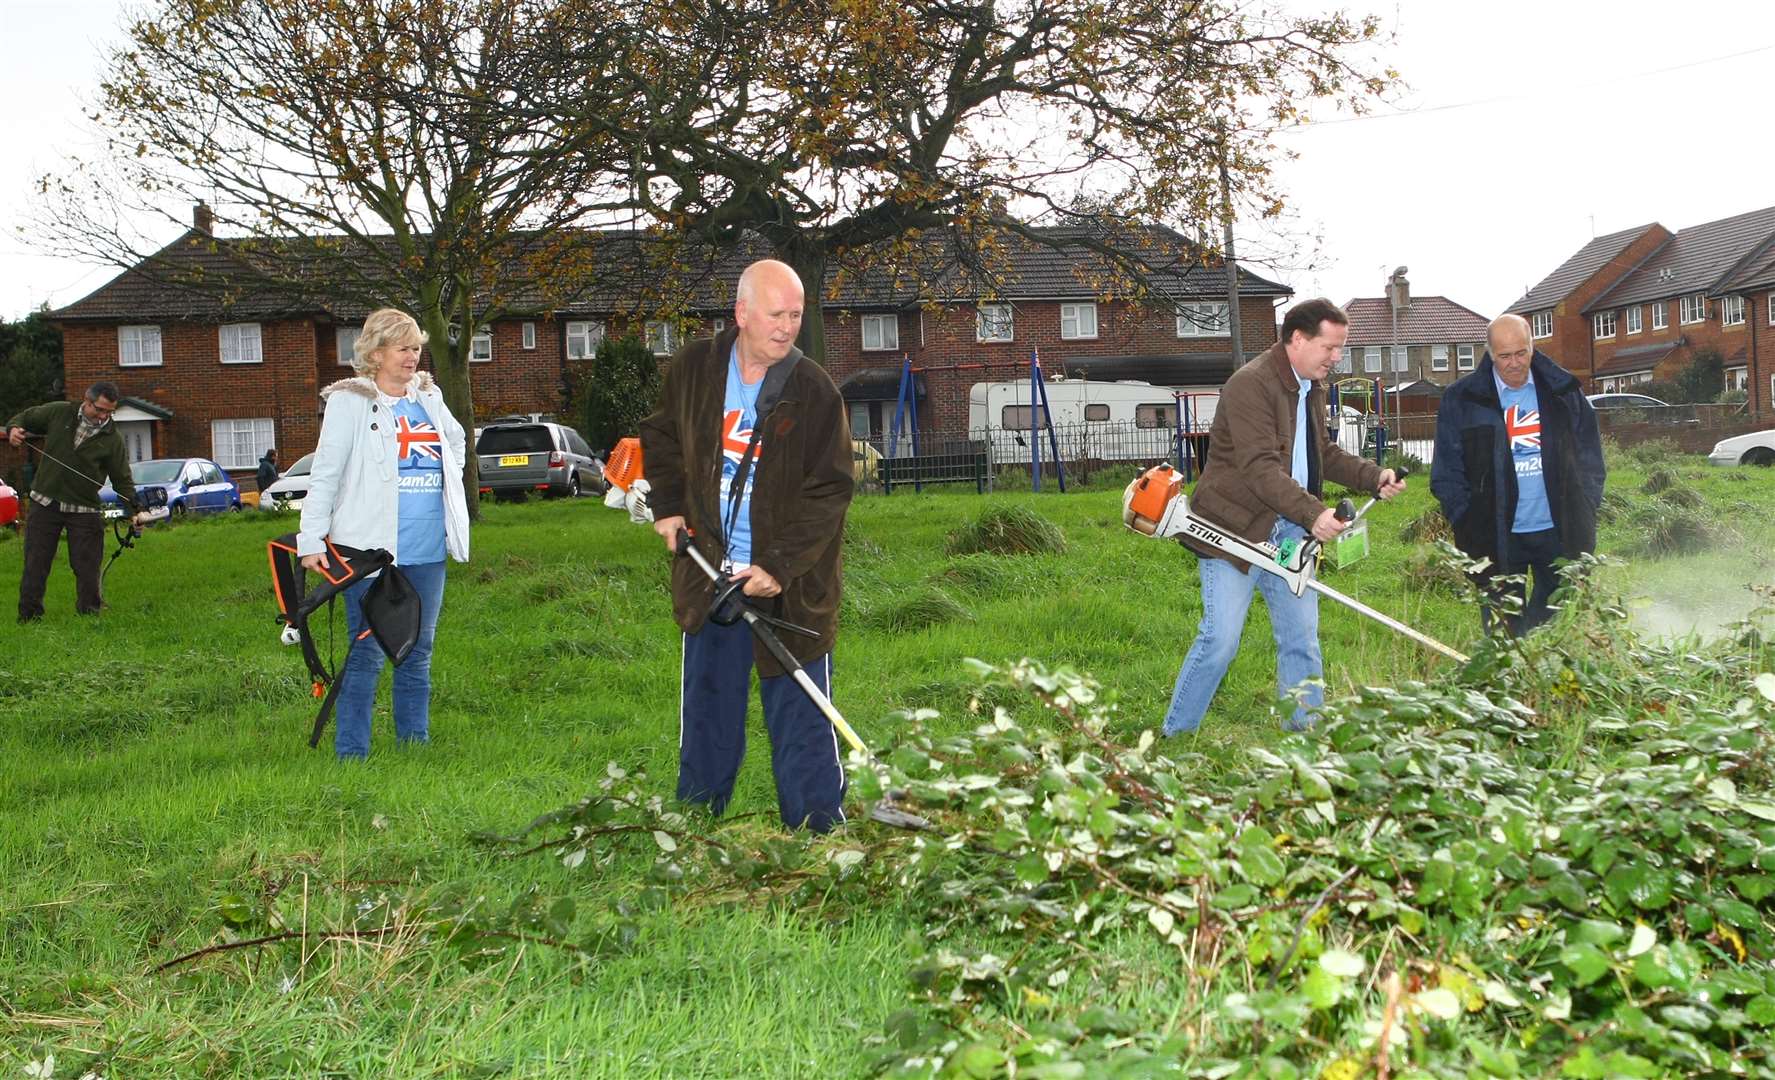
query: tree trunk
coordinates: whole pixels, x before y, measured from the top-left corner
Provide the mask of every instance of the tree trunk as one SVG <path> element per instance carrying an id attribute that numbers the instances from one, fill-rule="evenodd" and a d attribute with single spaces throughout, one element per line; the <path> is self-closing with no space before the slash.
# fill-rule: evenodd
<path id="1" fill-rule="evenodd" d="M 449 320 L 435 303 L 418 317 L 428 336 L 428 348 L 436 379 L 447 407 L 466 433 L 462 480 L 470 521 L 477 521 L 479 516 L 478 487 L 478 457 L 475 452 L 474 439 L 475 417 L 471 382 L 467 359 L 472 335 L 464 331 L 453 344 L 449 339 Z"/>
<path id="2" fill-rule="evenodd" d="M 823 248 L 810 244 L 780 245 L 776 257 L 791 266 L 800 278 L 805 292 L 803 320 L 797 344 L 803 353 L 823 366 L 827 364 L 823 310 L 826 256 Z"/>

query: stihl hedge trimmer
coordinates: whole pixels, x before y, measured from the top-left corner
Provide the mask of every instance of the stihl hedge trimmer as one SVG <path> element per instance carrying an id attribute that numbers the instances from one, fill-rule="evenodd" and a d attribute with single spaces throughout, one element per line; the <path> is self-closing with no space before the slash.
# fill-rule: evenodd
<path id="1" fill-rule="evenodd" d="M 1469 657 L 1386 615 L 1319 582 L 1315 577 L 1321 546 L 1315 538 L 1278 545 L 1246 540 L 1189 512 L 1181 475 L 1167 463 L 1149 468 L 1125 490 L 1123 520 L 1128 527 L 1142 534 L 1164 539 L 1187 537 L 1284 580 L 1292 594 L 1300 596 L 1308 587 L 1458 662 L 1465 664 Z M 1346 498 L 1337 509 L 1338 519 L 1355 522 L 1375 503 L 1371 498 L 1358 512 Z"/>

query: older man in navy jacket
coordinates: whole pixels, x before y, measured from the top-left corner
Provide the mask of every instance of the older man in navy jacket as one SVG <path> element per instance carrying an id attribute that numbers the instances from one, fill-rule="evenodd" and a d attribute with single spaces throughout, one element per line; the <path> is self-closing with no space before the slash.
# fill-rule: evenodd
<path id="1" fill-rule="evenodd" d="M 1488 352 L 1475 371 L 1446 389 L 1439 408 L 1431 484 L 1462 552 L 1491 563 L 1475 580 L 1495 598 L 1511 592 L 1521 605 L 1520 615 L 1506 610 L 1503 617 L 1512 633 L 1523 634 L 1551 618 L 1549 599 L 1559 583 L 1557 563 L 1595 550 L 1596 516 L 1604 487 L 1605 468 L 1595 413 L 1576 378 L 1532 346 L 1529 322 L 1516 315 L 1503 315 L 1488 326 Z M 1525 575 L 1532 571 L 1533 587 L 1524 604 L 1522 583 L 1503 588 L 1492 580 L 1499 575 Z M 1481 615 L 1489 626 L 1492 604 Z"/>

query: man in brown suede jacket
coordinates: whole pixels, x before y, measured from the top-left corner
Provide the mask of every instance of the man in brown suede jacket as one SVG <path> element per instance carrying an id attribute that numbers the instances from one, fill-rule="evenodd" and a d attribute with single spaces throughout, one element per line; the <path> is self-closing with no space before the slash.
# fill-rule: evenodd
<path id="1" fill-rule="evenodd" d="M 1330 541 L 1347 527 L 1321 499 L 1324 478 L 1388 498 L 1405 489 L 1392 471 L 1350 455 L 1327 438 L 1324 379 L 1339 356 L 1348 332 L 1348 316 L 1329 300 L 1315 299 L 1296 304 L 1283 319 L 1280 342 L 1236 371 L 1223 388 L 1210 433 L 1210 451 L 1201 479 L 1190 498 L 1191 513 L 1252 541 Z M 1197 636 L 1179 672 L 1162 730 L 1168 735 L 1197 730 L 1238 648 L 1253 591 L 1263 592 L 1277 646 L 1279 694 L 1300 696 L 1283 725 L 1292 731 L 1311 727 L 1322 698 L 1322 659 L 1318 642 L 1317 593 L 1309 590 L 1295 597 L 1281 579 L 1186 539 L 1197 553 L 1203 613 Z"/>
<path id="2" fill-rule="evenodd" d="M 656 531 L 674 551 L 678 532 L 686 528 L 708 560 L 744 583 L 743 594 L 766 612 L 813 631 L 813 636 L 780 635 L 814 682 L 831 695 L 831 664 L 840 598 L 842 531 L 853 488 L 851 449 L 842 397 L 823 368 L 796 349 L 804 302 L 803 284 L 787 264 L 765 259 L 746 268 L 737 288 L 734 328 L 680 349 L 666 373 L 661 401 L 639 430 Z M 826 831 L 841 821 L 845 776 L 835 733 L 826 718 L 739 621 L 726 625 L 707 619 L 714 588 L 690 559 L 675 559 L 672 574 L 674 617 L 683 631 L 678 798 L 724 811 L 744 755 L 750 673 L 756 665 L 782 820 L 786 826 Z"/>

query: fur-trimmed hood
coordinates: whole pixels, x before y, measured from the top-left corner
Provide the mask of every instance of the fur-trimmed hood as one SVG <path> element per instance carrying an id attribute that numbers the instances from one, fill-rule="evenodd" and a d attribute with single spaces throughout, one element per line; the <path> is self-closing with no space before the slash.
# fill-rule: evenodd
<path id="1" fill-rule="evenodd" d="M 366 376 L 352 376 L 332 383 L 320 391 L 320 397 L 324 399 L 338 392 L 348 392 L 373 400 L 380 392 L 373 379 Z M 413 390 L 423 394 L 432 392 L 436 387 L 435 381 L 427 371 L 417 371 L 411 385 Z"/>

